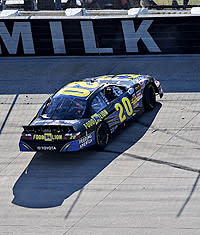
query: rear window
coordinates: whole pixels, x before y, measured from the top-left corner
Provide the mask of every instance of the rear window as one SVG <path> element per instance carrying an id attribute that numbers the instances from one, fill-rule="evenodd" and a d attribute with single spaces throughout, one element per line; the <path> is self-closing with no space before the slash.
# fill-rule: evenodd
<path id="1" fill-rule="evenodd" d="M 57 120 L 55 119 L 62 120 L 69 120 L 78 119 L 82 118 L 85 112 L 86 106 L 86 102 L 87 101 L 78 99 L 76 98 L 60 97 L 58 98 L 53 98 L 49 100 L 44 108 L 43 113 L 42 111 L 41 117 L 46 119 L 50 119 Z"/>

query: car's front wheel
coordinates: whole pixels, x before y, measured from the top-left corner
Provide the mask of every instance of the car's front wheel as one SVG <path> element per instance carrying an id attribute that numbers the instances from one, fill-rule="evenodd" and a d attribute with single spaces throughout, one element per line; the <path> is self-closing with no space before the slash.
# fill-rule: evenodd
<path id="1" fill-rule="evenodd" d="M 144 109 L 145 111 L 149 111 L 153 109 L 154 109 L 154 108 L 156 105 L 156 98 L 155 89 L 153 85 L 152 84 L 148 84 L 145 88 L 144 90 L 143 99 L 143 103 Z"/>
<path id="2" fill-rule="evenodd" d="M 102 122 L 97 125 L 95 133 L 96 145 L 99 149 L 104 149 L 108 143 L 110 139 L 110 134 L 111 136 L 109 128 L 107 124 L 103 122 Z"/>

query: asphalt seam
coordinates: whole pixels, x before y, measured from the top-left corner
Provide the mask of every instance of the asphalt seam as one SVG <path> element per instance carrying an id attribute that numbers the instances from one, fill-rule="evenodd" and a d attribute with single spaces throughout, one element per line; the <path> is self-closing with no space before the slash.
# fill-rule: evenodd
<path id="1" fill-rule="evenodd" d="M 2 174 L 2 170 L 3 171 L 10 165 L 16 161 L 17 159 L 22 153 L 20 153 L 22 152 L 18 153 L 16 157 L 11 161 L 3 168 L 0 170 L 0 176 L 5 176 Z"/>
<path id="2" fill-rule="evenodd" d="M 154 151 L 155 152 L 151 154 L 150 157 L 148 157 L 149 160 L 152 159 L 153 156 L 165 146 L 168 145 L 166 144 L 170 142 L 168 141 L 171 141 L 175 136 L 176 138 L 176 135 L 184 129 L 190 122 L 200 114 L 200 112 L 198 113 L 191 118 L 188 122 L 175 133 L 161 146 L 160 145 L 160 149 L 159 147 L 158 149 Z M 146 162 L 148 161 L 143 161 Z"/>

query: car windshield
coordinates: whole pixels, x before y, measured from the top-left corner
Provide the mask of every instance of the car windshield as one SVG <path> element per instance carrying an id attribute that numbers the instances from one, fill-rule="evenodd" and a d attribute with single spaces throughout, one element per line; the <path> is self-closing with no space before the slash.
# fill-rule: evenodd
<path id="1" fill-rule="evenodd" d="M 46 119 L 50 119 L 57 120 L 55 119 L 62 120 L 68 120 L 79 119 L 83 117 L 86 107 L 86 101 L 75 98 L 58 97 L 56 98 L 52 98 L 48 100 L 46 106 L 45 106 L 41 115 L 41 117 Z"/>

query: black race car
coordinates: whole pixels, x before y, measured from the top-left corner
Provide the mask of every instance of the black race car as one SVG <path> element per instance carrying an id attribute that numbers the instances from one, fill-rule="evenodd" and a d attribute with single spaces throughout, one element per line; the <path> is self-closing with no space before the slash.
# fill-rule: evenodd
<path id="1" fill-rule="evenodd" d="M 43 105 L 36 116 L 28 126 L 23 126 L 24 130 L 20 138 L 19 146 L 21 151 L 54 151 L 61 152 L 76 151 L 94 145 L 100 148 L 104 148 L 108 144 L 111 134 L 121 125 L 130 119 L 143 109 L 147 111 L 152 110 L 156 104 L 156 93 L 162 98 L 163 92 L 159 81 L 148 75 L 122 74 L 120 75 L 109 75 L 91 78 L 72 82 L 64 86 L 48 99 Z"/>

